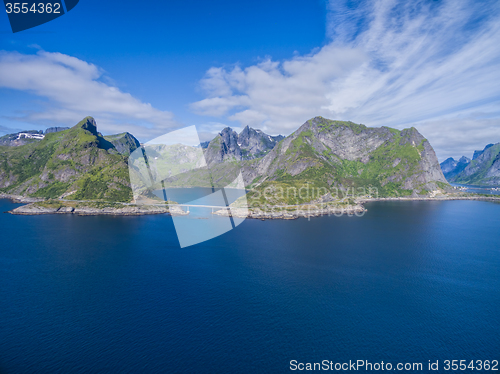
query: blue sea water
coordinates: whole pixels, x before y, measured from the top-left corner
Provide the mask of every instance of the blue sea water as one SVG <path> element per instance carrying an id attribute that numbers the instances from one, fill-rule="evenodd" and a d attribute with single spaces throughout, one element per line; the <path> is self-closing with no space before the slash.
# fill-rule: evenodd
<path id="1" fill-rule="evenodd" d="M 367 204 L 368 212 L 362 217 L 322 217 L 289 221 L 247 220 L 230 232 L 201 244 L 180 249 L 171 218 L 165 215 L 125 217 L 55 215 L 39 216 L 16 216 L 0 213 L 0 373 L 269 373 L 290 372 L 290 360 L 302 362 L 365 360 L 396 363 L 437 361 L 452 360 L 499 360 L 500 353 L 500 204 L 477 201 L 444 201 L 440 202 L 376 202 Z M 5 200 L 0 200 L 0 212 L 17 206 Z"/>
<path id="2" fill-rule="evenodd" d="M 498 190 L 498 187 L 492 187 L 478 186 L 462 184 L 455 183 L 451 183 L 452 186 L 457 187 L 464 187 L 466 188 L 465 192 L 479 194 L 481 194 L 500 195 L 500 190 Z"/>

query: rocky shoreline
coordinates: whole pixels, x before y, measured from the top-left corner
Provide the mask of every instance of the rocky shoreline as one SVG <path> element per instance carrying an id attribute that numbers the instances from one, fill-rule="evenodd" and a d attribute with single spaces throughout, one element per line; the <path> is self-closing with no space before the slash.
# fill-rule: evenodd
<path id="1" fill-rule="evenodd" d="M 0 199 L 8 199 L 14 202 L 26 204 L 9 211 L 10 214 L 21 215 L 63 214 L 90 215 L 119 215 L 132 216 L 156 214 L 185 215 L 190 213 L 174 205 L 167 206 L 153 205 L 136 205 L 121 203 L 111 203 L 115 206 L 106 206 L 105 203 L 85 202 L 76 203 L 62 200 L 46 204 L 44 199 L 5 194 L 1 193 Z M 378 198 L 362 198 L 355 200 L 355 205 L 342 205 L 308 204 L 292 207 L 272 207 L 267 210 L 256 208 L 249 209 L 241 208 L 230 208 L 231 215 L 236 218 L 267 219 L 296 219 L 300 217 L 307 218 L 329 215 L 340 216 L 344 214 L 362 216 L 368 211 L 363 204 L 378 201 L 437 201 L 466 200 L 489 201 L 500 202 L 500 196 L 441 196 L 439 197 L 400 197 Z M 212 213 L 219 216 L 228 216 L 229 212 L 226 208 Z"/>
<path id="2" fill-rule="evenodd" d="M 60 200 L 58 204 L 44 204 L 45 199 L 24 197 L 16 195 L 0 194 L 0 199 L 8 199 L 16 203 L 27 203 L 8 212 L 15 215 L 29 215 L 60 214 L 93 215 L 123 215 L 127 216 L 157 214 L 184 215 L 190 214 L 179 207 L 171 206 L 145 205 L 133 205 L 129 204 L 113 203 L 114 206 L 93 206 L 91 201 L 87 205 L 80 203 L 78 204 L 73 202 Z"/>
<path id="3" fill-rule="evenodd" d="M 278 206 L 270 208 L 269 211 L 264 211 L 258 208 L 256 209 L 230 208 L 231 215 L 237 218 L 268 219 L 296 219 L 300 217 L 308 218 L 329 215 L 340 216 L 344 214 L 351 215 L 362 216 L 368 211 L 364 206 L 366 203 L 378 201 L 440 201 L 463 200 L 494 201 L 500 202 L 500 196 L 496 197 L 478 196 L 441 196 L 437 197 L 400 197 L 378 198 L 366 198 L 356 199 L 354 205 L 340 206 L 329 206 L 321 203 L 311 204 L 306 204 L 299 206 L 292 210 L 287 207 L 280 207 Z M 213 213 L 221 216 L 229 216 L 228 210 L 224 209 Z"/>
<path id="4" fill-rule="evenodd" d="M 169 210 L 165 207 L 135 207 L 131 206 L 120 208 L 110 208 L 74 207 L 67 207 L 63 206 L 58 208 L 38 206 L 34 204 L 29 204 L 14 209 L 8 212 L 15 215 L 31 215 L 54 214 L 65 214 L 88 215 L 129 215 L 127 216 L 136 215 L 159 214 L 170 214 Z"/>
<path id="5" fill-rule="evenodd" d="M 489 201 L 496 201 L 500 202 L 500 195 L 490 196 L 492 197 L 484 196 L 450 196 L 428 197 L 398 197 L 378 198 L 374 198 L 364 199 L 362 198 L 357 200 L 358 203 L 363 204 L 370 202 L 379 201 L 441 201 L 464 200 Z"/>
<path id="6" fill-rule="evenodd" d="M 0 193 L 0 199 L 7 199 L 13 201 L 11 202 L 20 203 L 29 203 L 40 202 L 45 200 L 44 198 L 28 197 L 17 195 L 10 194 Z"/>
<path id="7" fill-rule="evenodd" d="M 259 219 L 263 220 L 268 219 L 287 219 L 308 218 L 322 216 L 326 215 L 331 216 L 331 215 L 340 216 L 345 214 L 350 215 L 356 215 L 361 216 L 368 210 L 360 204 L 344 206 L 320 206 L 320 204 L 312 204 L 308 205 L 297 206 L 295 209 L 289 209 L 289 207 L 273 207 L 266 211 L 259 208 L 250 209 L 250 210 L 243 208 L 230 208 L 231 215 L 236 218 L 244 218 Z M 221 216 L 229 216 L 229 210 L 224 209 L 212 213 Z"/>

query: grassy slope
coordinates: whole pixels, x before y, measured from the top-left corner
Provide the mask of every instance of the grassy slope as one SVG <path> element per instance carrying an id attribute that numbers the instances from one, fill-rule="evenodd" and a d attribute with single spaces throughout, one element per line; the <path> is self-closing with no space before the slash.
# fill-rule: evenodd
<path id="1" fill-rule="evenodd" d="M 409 196 L 414 191 L 403 188 L 404 179 L 420 171 L 419 161 L 420 154 L 423 150 L 423 142 L 415 147 L 408 143 L 401 145 L 401 131 L 394 129 L 389 129 L 392 134 L 392 139 L 388 141 L 371 153 L 369 162 L 365 164 L 360 161 L 351 161 L 339 158 L 330 148 L 320 153 L 311 145 L 318 141 L 311 130 L 302 131 L 292 142 L 286 153 L 286 162 L 271 176 L 257 187 L 258 193 L 248 195 L 249 199 L 256 195 L 260 203 L 264 203 L 264 191 L 287 191 L 291 188 L 298 190 L 307 186 L 315 193 L 306 198 L 285 193 L 283 197 L 278 196 L 272 198 L 273 202 L 284 204 L 302 204 L 312 199 L 316 199 L 319 191 L 324 194 L 325 189 L 336 195 L 338 190 L 331 188 L 335 186 L 354 189 L 358 193 L 363 190 L 368 193 L 376 188 L 379 196 Z M 350 122 L 325 120 L 319 127 L 321 132 L 329 132 L 340 126 L 349 128 L 357 135 L 367 128 Z M 288 171 L 296 162 L 306 162 L 313 165 L 297 175 L 291 175 Z M 393 166 L 397 158 L 402 159 L 397 165 Z M 257 178 L 251 183 L 255 183 L 264 178 Z M 393 177 L 394 181 L 388 181 Z"/>
<path id="2" fill-rule="evenodd" d="M 18 147 L 0 147 L 0 175 L 2 180 L 12 180 L 1 188 L 2 192 L 51 198 L 55 198 L 66 192 L 77 190 L 77 192 L 71 195 L 71 199 L 104 199 L 112 201 L 130 201 L 131 195 L 128 179 L 128 169 L 125 157 L 105 150 L 102 145 L 104 139 L 96 136 L 81 127 L 85 119 L 71 129 L 55 133 L 49 133 L 42 141 Z"/>
<path id="3" fill-rule="evenodd" d="M 356 189 L 363 186 L 369 194 L 369 188 L 376 188 L 379 196 L 408 196 L 413 192 L 403 188 L 404 179 L 420 172 L 419 160 L 423 147 L 422 143 L 415 146 L 402 142 L 401 130 L 389 129 L 391 135 L 385 143 L 371 152 L 369 162 L 342 160 L 326 146 L 321 152 L 312 145 L 319 142 L 313 131 L 309 130 L 300 132 L 292 142 L 283 159 L 272 160 L 281 164 L 272 175 L 256 177 L 249 186 L 255 187 L 255 191 L 248 196 L 251 203 L 281 205 L 290 205 L 306 203 L 328 192 L 337 193 L 336 187 Z M 128 178 L 127 158 L 114 152 L 106 150 L 109 146 L 104 139 L 81 128 L 84 120 L 70 130 L 48 134 L 44 140 L 19 147 L 0 147 L 0 181 L 11 181 L 9 185 L 0 188 L 2 192 L 54 198 L 66 192 L 77 190 L 70 199 L 104 199 L 110 201 L 130 201 L 131 195 Z M 259 160 L 237 162 L 233 161 L 217 165 L 211 169 L 213 180 L 208 180 L 203 170 L 179 175 L 178 182 L 171 185 L 194 185 L 199 182 L 207 186 L 215 182 L 219 187 L 231 182 L 241 167 L 253 168 Z M 366 130 L 366 126 L 342 121 L 324 120 L 319 126 L 319 132 L 330 132 L 342 127 L 351 129 L 356 135 Z M 289 172 L 298 163 L 307 164 L 308 168 L 295 176 Z M 290 191 L 302 189 L 304 196 Z M 283 140 L 276 147 L 282 147 Z"/>
<path id="4" fill-rule="evenodd" d="M 480 165 L 479 169 L 473 174 L 469 176 L 466 176 L 462 173 L 457 175 L 457 177 L 450 179 L 453 181 L 458 183 L 474 185 L 479 185 L 488 184 L 490 178 L 487 178 L 486 175 L 489 169 L 492 165 L 494 161 L 496 156 L 500 153 L 500 143 L 491 147 L 490 150 L 495 157 L 492 157 L 488 160 Z M 477 160 L 472 160 L 468 168 L 473 168 L 479 164 L 478 158 Z"/>
<path id="5" fill-rule="evenodd" d="M 247 187 L 253 190 L 247 196 L 250 206 L 275 205 L 290 205 L 303 204 L 317 199 L 328 192 L 335 196 L 344 197 L 346 188 L 350 189 L 347 193 L 351 195 L 375 195 L 382 197 L 410 196 L 414 189 L 404 189 L 405 180 L 422 172 L 419 162 L 421 158 L 420 154 L 424 151 L 423 141 L 414 145 L 402 136 L 401 130 L 386 128 L 388 132 L 386 142 L 371 152 L 367 163 L 342 159 L 316 137 L 311 129 L 299 132 L 283 156 L 281 150 L 283 141 L 277 144 L 277 154 L 281 155 L 272 161 L 270 170 L 275 170 L 273 174 L 257 176 Z M 259 160 L 237 162 L 233 161 L 212 166 L 210 171 L 218 186 L 229 184 L 241 168 L 253 169 Z M 367 126 L 341 121 L 325 120 L 319 126 L 319 133 L 332 132 L 341 127 L 348 128 L 358 135 L 365 130 Z M 210 185 L 211 181 L 205 179 L 206 175 L 201 170 L 188 173 L 178 180 L 178 186 Z M 290 171 L 300 164 L 309 166 L 296 176 Z M 323 150 L 315 149 L 314 144 L 323 143 Z M 427 191 L 420 185 L 420 193 L 425 195 Z"/>

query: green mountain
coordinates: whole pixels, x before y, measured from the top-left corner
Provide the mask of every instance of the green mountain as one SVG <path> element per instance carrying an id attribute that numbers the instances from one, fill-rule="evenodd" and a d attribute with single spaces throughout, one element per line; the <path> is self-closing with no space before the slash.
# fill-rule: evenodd
<path id="1" fill-rule="evenodd" d="M 165 176 L 169 186 L 225 186 L 235 181 L 241 170 L 243 185 L 253 190 L 249 195 L 251 204 L 263 205 L 298 204 L 328 198 L 348 190 L 349 195 L 404 196 L 428 195 L 447 191 L 448 186 L 430 143 L 414 128 L 399 130 L 386 127 L 372 128 L 350 122 L 328 120 L 319 116 L 306 122 L 294 133 L 283 139 L 268 136 L 256 130 L 244 132 L 237 137 L 228 128 L 205 148 L 193 148 L 193 153 L 203 151 L 208 161 L 208 166 L 201 168 L 185 146 L 160 146 L 149 149 L 149 170 Z M 131 134 L 127 133 L 103 137 L 97 130 L 95 120 L 90 116 L 68 130 L 46 133 L 43 139 L 17 146 L 0 146 L 0 192 L 19 195 L 51 198 L 64 197 L 75 200 L 100 199 L 108 201 L 130 201 L 132 197 L 129 178 L 128 156 L 141 145 Z M 247 146 L 256 151 L 252 159 L 247 159 L 237 151 Z M 305 187 L 309 191 L 305 194 L 284 195 L 287 190 L 304 191 Z M 265 156 L 257 157 L 258 152 L 265 152 Z"/>
<path id="2" fill-rule="evenodd" d="M 500 143 L 496 144 L 489 144 L 481 151 L 475 151 L 473 158 L 462 171 L 448 178 L 449 181 L 458 183 L 482 186 L 500 186 Z"/>
<path id="3" fill-rule="evenodd" d="M 306 122 L 294 133 L 278 142 L 264 157 L 248 160 L 239 160 L 233 155 L 234 141 L 230 139 L 231 144 L 225 144 L 224 136 L 217 136 L 204 151 L 209 165 L 211 180 L 208 180 L 206 171 L 201 169 L 191 171 L 165 179 L 169 186 L 210 186 L 211 183 L 220 186 L 226 185 L 235 180 L 241 169 L 244 185 L 254 191 L 248 195 L 251 205 L 267 205 L 300 204 L 341 195 L 367 195 L 383 197 L 426 196 L 449 191 L 450 187 L 443 174 L 433 148 L 425 138 L 414 128 L 399 130 L 386 127 L 372 128 L 350 122 L 329 120 L 321 117 L 316 117 Z M 218 157 L 212 157 L 211 147 L 216 148 Z M 222 155 L 221 149 L 228 153 Z M 225 133 L 231 132 L 225 129 Z"/>
<path id="4" fill-rule="evenodd" d="M 140 143 L 134 136 L 127 132 L 122 133 L 114 135 L 104 136 L 104 139 L 108 141 L 113 145 L 117 152 L 123 155 L 129 155 L 136 149 L 140 147 Z"/>
<path id="5" fill-rule="evenodd" d="M 465 169 L 471 161 L 468 157 L 463 156 L 457 161 L 452 158 L 449 158 L 444 161 L 440 165 L 444 175 L 447 180 L 451 180 Z"/>
<path id="6" fill-rule="evenodd" d="M 268 135 L 261 131 L 246 126 L 239 135 L 235 131 L 228 127 L 222 130 L 212 141 L 202 143 L 202 148 L 204 148 L 206 163 L 211 164 L 235 160 L 237 161 L 254 159 L 263 157 L 276 146 L 276 144 L 284 138 L 282 135 L 274 136 Z"/>
<path id="7" fill-rule="evenodd" d="M 42 140 L 14 147 L 6 146 L 0 146 L 0 192 L 19 195 L 52 198 L 67 195 L 71 199 L 79 200 L 92 199 L 104 199 L 110 201 L 130 201 L 132 196 L 128 178 L 127 154 L 138 146 L 137 140 L 127 133 L 110 137 L 103 137 L 97 130 L 95 120 L 91 117 L 87 117 L 68 130 L 46 133 Z"/>
<path id="8" fill-rule="evenodd" d="M 244 166 L 245 178 L 261 188 L 270 188 L 296 186 L 307 184 L 316 188 L 323 188 L 330 192 L 335 192 L 349 188 L 358 192 L 365 191 L 370 195 L 369 188 L 380 196 L 396 196 L 425 195 L 448 188 L 448 183 L 444 177 L 434 151 L 429 142 L 414 128 L 406 129 L 402 131 L 386 127 L 372 128 L 350 122 L 329 120 L 321 117 L 316 117 L 306 122 L 295 132 L 283 140 L 257 164 Z"/>

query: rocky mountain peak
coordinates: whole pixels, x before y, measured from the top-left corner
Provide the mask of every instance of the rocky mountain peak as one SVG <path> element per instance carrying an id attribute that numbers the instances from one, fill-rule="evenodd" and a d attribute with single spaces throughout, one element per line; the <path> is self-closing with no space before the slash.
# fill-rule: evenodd
<path id="1" fill-rule="evenodd" d="M 259 181 L 259 176 L 268 183 L 295 180 L 312 181 L 310 175 L 315 175 L 314 179 L 316 183 L 332 186 L 367 185 L 376 186 L 382 194 L 391 195 L 418 193 L 427 193 L 447 185 L 434 151 L 428 141 L 414 128 L 399 130 L 386 127 L 374 128 L 348 121 L 331 120 L 318 116 L 307 121 L 296 131 L 285 139 L 261 160 L 257 166 L 248 169 L 247 181 Z"/>
<path id="2" fill-rule="evenodd" d="M 98 136 L 97 127 L 97 126 L 96 122 L 94 118 L 90 116 L 86 117 L 75 126 L 75 127 L 79 127 L 90 132 L 91 133 L 95 136 Z"/>
<path id="3" fill-rule="evenodd" d="M 9 147 L 0 151 L 0 159 L 5 160 L 5 164 L 16 166 L 6 169 L 0 165 L 0 187 L 13 194 L 37 196 L 55 198 L 71 192 L 73 198 L 78 200 L 93 199 L 110 199 L 114 201 L 130 201 L 131 193 L 128 176 L 127 156 L 119 153 L 115 146 L 100 135 L 97 131 L 96 121 L 91 117 L 87 117 L 71 128 L 58 134 L 51 134 L 38 141 L 34 141 L 15 148 Z M 28 158 L 29 167 L 23 166 Z"/>
<path id="4" fill-rule="evenodd" d="M 440 164 L 442 172 L 447 180 L 450 180 L 463 171 L 471 161 L 468 157 L 463 156 L 457 161 L 450 157 Z"/>
<path id="5" fill-rule="evenodd" d="M 114 135 L 104 136 L 104 139 L 110 143 L 116 150 L 118 152 L 123 155 L 129 155 L 136 149 L 140 147 L 140 143 L 131 133 L 126 132 L 120 134 Z"/>
<path id="6" fill-rule="evenodd" d="M 403 145 L 409 143 L 414 146 L 418 145 L 424 141 L 425 141 L 425 139 L 418 131 L 415 127 L 410 127 L 412 128 L 405 129 L 401 131 L 401 139 L 402 137 L 401 144 Z"/>
<path id="7" fill-rule="evenodd" d="M 500 143 L 495 144 L 489 144 L 481 151 L 478 150 L 474 151 L 472 160 L 464 156 L 456 163 L 455 168 L 451 169 L 448 160 L 440 164 L 447 181 L 454 182 L 465 184 L 485 186 L 496 186 L 500 185 Z"/>
<path id="8" fill-rule="evenodd" d="M 440 164 L 442 171 L 446 178 L 446 174 L 455 169 L 457 164 L 457 162 L 454 158 L 450 157 L 448 158 Z"/>
<path id="9" fill-rule="evenodd" d="M 221 138 L 221 144 L 223 148 L 224 152 L 229 153 L 235 155 L 238 159 L 238 154 L 242 155 L 241 154 L 241 150 L 239 149 L 238 140 L 238 134 L 233 130 L 229 127 L 225 127 L 219 135 Z"/>
<path id="10" fill-rule="evenodd" d="M 242 146 L 248 146 L 250 139 L 250 138 L 255 132 L 255 130 L 250 128 L 248 125 L 240 132 L 240 133 L 238 136 L 239 145 Z"/>
<path id="11" fill-rule="evenodd" d="M 45 130 L 45 134 L 58 132 L 62 131 L 67 130 L 70 128 L 68 127 L 50 127 Z"/>
<path id="12" fill-rule="evenodd" d="M 235 161 L 247 160 L 264 156 L 268 152 L 281 140 L 285 137 L 281 136 L 274 136 L 268 135 L 261 131 L 246 126 L 238 135 L 230 126 L 222 130 L 213 140 L 208 143 L 202 143 L 202 148 L 206 149 L 205 156 L 209 164 L 222 162 L 228 160 L 237 160 Z"/>
<path id="13" fill-rule="evenodd" d="M 472 160 L 475 160 L 482 155 L 485 151 L 495 145 L 493 144 L 489 144 L 482 150 L 475 150 L 473 156 Z"/>

